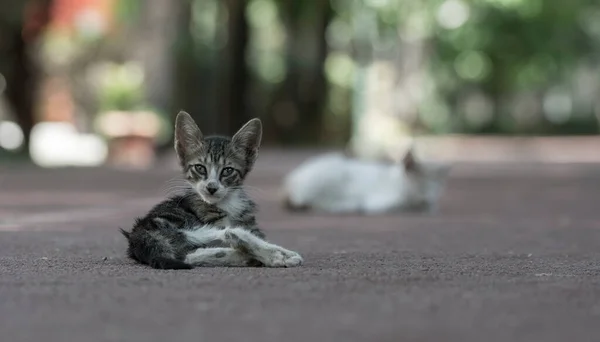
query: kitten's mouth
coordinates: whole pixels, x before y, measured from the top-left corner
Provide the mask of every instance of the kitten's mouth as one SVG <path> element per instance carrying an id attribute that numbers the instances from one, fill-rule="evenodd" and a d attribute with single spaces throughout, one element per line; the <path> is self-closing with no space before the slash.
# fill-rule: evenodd
<path id="1" fill-rule="evenodd" d="M 216 195 L 205 194 L 207 193 L 200 192 L 199 194 L 204 201 L 209 204 L 215 204 L 220 201 L 221 201 L 223 197 L 215 194 Z"/>

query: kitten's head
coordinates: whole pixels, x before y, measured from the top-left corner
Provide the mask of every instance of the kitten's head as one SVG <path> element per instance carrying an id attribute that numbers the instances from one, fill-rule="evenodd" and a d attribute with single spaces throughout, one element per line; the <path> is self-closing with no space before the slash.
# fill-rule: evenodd
<path id="1" fill-rule="evenodd" d="M 227 197 L 230 193 L 239 188 L 252 168 L 257 158 L 262 135 L 262 125 L 260 120 L 255 118 L 246 123 L 233 137 L 210 136 L 205 137 L 190 115 L 182 111 L 177 116 L 175 126 L 175 149 L 182 169 L 187 179 L 205 202 L 215 204 Z"/>
<path id="2" fill-rule="evenodd" d="M 412 189 L 410 201 L 413 206 L 417 209 L 425 211 L 435 211 L 445 185 L 446 180 L 450 171 L 450 166 L 445 164 L 421 161 L 417 160 L 414 154 L 412 146 L 402 160 L 406 174 L 411 181 Z"/>

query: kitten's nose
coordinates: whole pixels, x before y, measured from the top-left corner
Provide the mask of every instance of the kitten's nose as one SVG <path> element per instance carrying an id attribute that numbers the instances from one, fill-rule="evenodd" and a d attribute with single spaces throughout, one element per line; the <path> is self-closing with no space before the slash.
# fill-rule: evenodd
<path id="1" fill-rule="evenodd" d="M 218 189 L 218 185 L 214 183 L 209 183 L 206 185 L 206 189 L 212 196 Z"/>

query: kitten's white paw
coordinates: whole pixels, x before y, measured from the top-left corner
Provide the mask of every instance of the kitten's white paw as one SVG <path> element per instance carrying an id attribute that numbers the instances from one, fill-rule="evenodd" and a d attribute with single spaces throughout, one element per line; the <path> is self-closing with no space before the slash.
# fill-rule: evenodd
<path id="1" fill-rule="evenodd" d="M 292 252 L 292 255 L 287 257 L 286 261 L 285 259 L 286 267 L 295 267 L 299 266 L 303 264 L 303 258 L 298 253 Z"/>
<path id="2" fill-rule="evenodd" d="M 260 262 L 267 267 L 272 267 L 276 268 L 281 267 L 295 267 L 300 266 L 303 262 L 302 257 L 297 253 L 272 244 L 253 236 L 246 232 L 233 229 L 227 229 L 224 233 L 224 240 L 233 248 L 241 252 L 249 255 Z"/>
<path id="3" fill-rule="evenodd" d="M 232 248 L 237 250 L 246 254 L 254 255 L 253 250 L 251 244 L 241 238 L 241 237 L 231 230 L 226 230 L 224 234 L 225 240 Z"/>
<path id="4" fill-rule="evenodd" d="M 268 254 L 264 256 L 263 257 L 263 263 L 268 267 L 275 267 L 273 268 L 282 267 L 286 267 L 285 261 L 286 259 L 285 255 L 280 251 L 278 250 L 274 250 L 264 254 Z"/>
<path id="5" fill-rule="evenodd" d="M 286 250 L 281 249 L 276 249 L 271 251 L 269 256 L 266 259 L 265 265 L 268 267 L 295 267 L 299 266 L 303 263 L 303 259 L 298 253 Z"/>
<path id="6" fill-rule="evenodd" d="M 227 243 L 233 244 L 238 243 L 241 239 L 234 233 L 233 233 L 231 229 L 225 229 L 223 235 L 224 233 L 224 238 Z"/>

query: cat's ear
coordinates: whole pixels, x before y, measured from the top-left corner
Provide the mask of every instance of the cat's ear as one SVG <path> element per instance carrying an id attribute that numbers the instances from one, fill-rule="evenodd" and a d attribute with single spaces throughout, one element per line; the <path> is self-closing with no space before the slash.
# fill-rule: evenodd
<path id="1" fill-rule="evenodd" d="M 415 172 L 419 170 L 419 164 L 416 159 L 414 153 L 414 147 L 412 144 L 407 151 L 405 155 L 402 160 L 402 164 L 404 165 L 405 170 L 411 172 Z"/>
<path id="2" fill-rule="evenodd" d="M 203 134 L 191 116 L 186 112 L 180 111 L 177 116 L 175 122 L 175 140 L 174 144 L 177 155 L 181 164 L 184 165 L 189 158 L 190 157 L 198 153 L 202 147 L 203 141 Z"/>
<path id="3" fill-rule="evenodd" d="M 258 156 L 258 153 L 262 137 L 262 124 L 259 118 L 254 118 L 247 122 L 232 138 L 232 144 L 237 151 L 241 151 L 245 156 L 246 160 L 249 164 L 250 169 Z"/>

